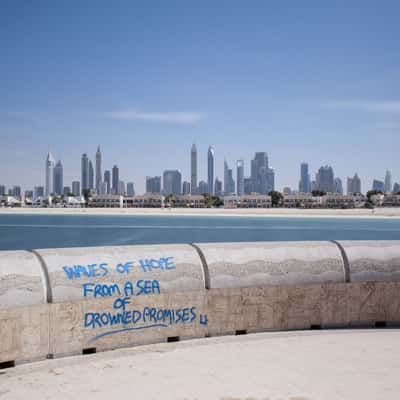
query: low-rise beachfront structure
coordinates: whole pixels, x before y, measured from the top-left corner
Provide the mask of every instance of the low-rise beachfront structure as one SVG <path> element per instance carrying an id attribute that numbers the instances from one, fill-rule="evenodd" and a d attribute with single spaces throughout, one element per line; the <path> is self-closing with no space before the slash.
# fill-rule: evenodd
<path id="1" fill-rule="evenodd" d="M 400 194 L 386 194 L 384 197 L 381 205 L 384 207 L 399 207 L 400 205 Z"/>
<path id="2" fill-rule="evenodd" d="M 173 199 L 174 203 L 172 204 L 176 207 L 180 207 L 199 208 L 204 208 L 205 206 L 205 201 L 204 196 L 200 195 L 177 195 L 173 197 Z"/>
<path id="3" fill-rule="evenodd" d="M 284 208 L 316 208 L 321 207 L 321 197 L 317 196 L 313 196 L 310 194 L 290 194 L 284 195 L 283 204 Z"/>
<path id="4" fill-rule="evenodd" d="M 90 207 L 101 208 L 122 208 L 123 204 L 123 196 L 119 195 L 115 195 L 108 194 L 104 195 L 95 195 L 91 197 L 89 201 L 89 205 Z"/>
<path id="5" fill-rule="evenodd" d="M 124 197 L 123 202 L 123 208 L 159 208 L 162 206 L 162 196 L 158 194 L 145 194 L 143 195 L 139 195 L 128 197 Z"/>
<path id="6" fill-rule="evenodd" d="M 365 204 L 367 199 L 363 194 L 347 195 L 331 194 L 327 194 L 321 197 L 321 203 L 323 207 L 328 208 L 356 208 L 363 207 Z"/>
<path id="7" fill-rule="evenodd" d="M 267 195 L 255 194 L 250 195 L 236 196 L 224 196 L 224 208 L 268 208 L 272 207 L 272 201 L 271 196 Z"/>

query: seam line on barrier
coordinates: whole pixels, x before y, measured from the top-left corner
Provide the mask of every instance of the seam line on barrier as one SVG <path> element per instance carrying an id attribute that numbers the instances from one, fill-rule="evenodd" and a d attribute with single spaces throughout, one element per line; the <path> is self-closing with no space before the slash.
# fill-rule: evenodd
<path id="1" fill-rule="evenodd" d="M 343 261 L 344 270 L 345 274 L 345 281 L 346 283 L 350 283 L 350 272 L 349 261 L 346 253 L 343 247 L 338 241 L 334 240 L 330 241 L 335 244 L 339 249 L 341 253 Z"/>
<path id="2" fill-rule="evenodd" d="M 35 250 L 31 249 L 27 251 L 30 252 L 36 256 L 39 261 L 42 271 L 44 278 L 46 289 L 46 303 L 52 303 L 53 301 L 52 291 L 51 289 L 50 280 L 47 267 L 44 260 L 40 254 Z"/>
<path id="3" fill-rule="evenodd" d="M 209 290 L 211 286 L 210 283 L 210 278 L 208 266 L 203 252 L 202 251 L 196 244 L 192 243 L 189 245 L 191 246 L 195 249 L 199 256 L 203 269 L 205 284 L 205 289 Z"/>

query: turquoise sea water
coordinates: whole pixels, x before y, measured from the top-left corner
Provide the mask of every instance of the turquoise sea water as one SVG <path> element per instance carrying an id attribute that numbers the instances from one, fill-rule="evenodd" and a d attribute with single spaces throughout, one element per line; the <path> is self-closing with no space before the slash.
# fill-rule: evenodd
<path id="1" fill-rule="evenodd" d="M 317 240 L 400 240 L 400 219 L 362 219 L 330 218 L 222 217 L 160 216 L 137 216 L 25 215 L 0 214 L 0 250 L 8 250 L 41 248 L 74 247 L 112 245 L 175 243 L 247 241 L 292 241 Z"/>

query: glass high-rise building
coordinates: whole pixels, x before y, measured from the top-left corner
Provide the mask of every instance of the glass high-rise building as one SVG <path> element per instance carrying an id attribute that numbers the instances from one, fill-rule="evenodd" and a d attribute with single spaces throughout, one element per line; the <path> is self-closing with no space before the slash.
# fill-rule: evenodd
<path id="1" fill-rule="evenodd" d="M 195 143 L 194 142 L 191 148 L 191 193 L 196 195 L 197 191 L 197 148 Z"/>
<path id="2" fill-rule="evenodd" d="M 299 192 L 302 193 L 310 193 L 311 191 L 310 177 L 309 172 L 309 168 L 308 163 L 302 163 L 300 169 L 300 173 Z"/>
<path id="3" fill-rule="evenodd" d="M 177 170 L 165 170 L 163 174 L 163 194 L 165 195 L 169 195 L 171 194 L 176 195 L 180 195 L 181 193 L 182 188 L 181 173 Z"/>
<path id="4" fill-rule="evenodd" d="M 392 191 L 392 182 L 391 173 L 388 169 L 386 172 L 384 186 L 384 191 L 387 193 L 391 193 Z"/>
<path id="5" fill-rule="evenodd" d="M 89 189 L 92 191 L 94 188 L 94 170 L 92 161 L 89 160 Z"/>
<path id="6" fill-rule="evenodd" d="M 100 150 L 100 146 L 98 146 L 96 154 L 96 158 L 95 167 L 96 169 L 95 174 L 96 172 L 95 180 L 96 184 L 95 182 L 96 193 L 99 194 L 100 194 L 101 185 L 102 181 L 102 155 Z"/>
<path id="7" fill-rule="evenodd" d="M 334 174 L 333 170 L 331 166 L 321 166 L 316 175 L 316 182 L 317 190 L 322 191 L 328 193 L 335 193 L 335 189 Z"/>
<path id="8" fill-rule="evenodd" d="M 251 174 L 253 190 L 254 192 L 262 194 L 267 194 L 267 176 L 269 167 L 268 162 L 268 157 L 266 152 L 256 152 L 254 158 L 251 162 Z"/>
<path id="9" fill-rule="evenodd" d="M 217 178 L 216 177 L 214 186 L 215 196 L 221 197 L 223 193 L 222 186 L 222 181 Z"/>
<path id="10" fill-rule="evenodd" d="M 189 195 L 190 193 L 190 186 L 191 188 L 190 182 L 186 181 L 184 181 L 182 185 L 182 191 L 183 195 Z"/>
<path id="11" fill-rule="evenodd" d="M 128 182 L 126 186 L 127 197 L 128 196 L 130 196 L 131 197 L 135 195 L 134 184 L 133 182 Z"/>
<path id="12" fill-rule="evenodd" d="M 209 146 L 207 160 L 208 182 L 207 180 L 208 188 L 208 193 L 211 195 L 215 194 L 214 193 L 214 162 L 215 164 L 214 155 L 214 150 L 212 146 Z"/>
<path id="13" fill-rule="evenodd" d="M 114 165 L 112 169 L 112 188 L 111 193 L 114 194 L 118 194 L 119 192 L 119 186 L 118 188 L 119 182 L 119 168 L 116 166 L 118 165 Z"/>
<path id="14" fill-rule="evenodd" d="M 61 160 L 59 160 L 56 164 L 54 168 L 54 185 L 53 190 L 55 194 L 59 195 L 63 194 L 63 168 Z"/>
<path id="15" fill-rule="evenodd" d="M 75 196 L 80 196 L 81 193 L 80 188 L 80 182 L 78 181 L 73 181 L 72 184 L 72 192 L 74 195 Z"/>
<path id="16" fill-rule="evenodd" d="M 161 176 L 156 176 L 152 177 L 148 176 L 146 178 L 146 193 L 153 194 L 160 194 L 161 192 Z"/>
<path id="17" fill-rule="evenodd" d="M 55 161 L 50 152 L 49 151 L 46 160 L 46 169 L 45 173 L 46 177 L 45 184 L 45 196 L 48 196 L 52 194 L 54 190 L 53 186 L 54 184 L 54 169 Z"/>
<path id="18" fill-rule="evenodd" d="M 83 195 L 84 191 L 89 189 L 89 161 L 88 157 L 86 153 L 83 153 L 81 159 L 81 187 L 82 193 Z"/>
<path id="19" fill-rule="evenodd" d="M 357 173 L 355 173 L 355 174 L 352 178 L 350 177 L 347 178 L 347 194 L 361 193 L 361 181 Z"/>
<path id="20" fill-rule="evenodd" d="M 237 170 L 237 178 L 236 182 L 237 194 L 238 196 L 242 196 L 244 193 L 244 161 L 242 160 L 238 160 L 236 164 Z"/>
<path id="21" fill-rule="evenodd" d="M 109 170 L 106 170 L 104 173 L 104 181 L 106 184 L 106 194 L 110 194 L 112 189 L 111 184 L 111 174 Z"/>

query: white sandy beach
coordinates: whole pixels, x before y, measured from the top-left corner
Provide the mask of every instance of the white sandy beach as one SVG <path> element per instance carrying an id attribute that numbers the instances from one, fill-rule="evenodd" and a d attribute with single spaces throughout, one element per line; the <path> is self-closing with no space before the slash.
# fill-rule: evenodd
<path id="1" fill-rule="evenodd" d="M 399 398 L 400 386 L 400 353 L 398 343 L 400 331 L 395 329 L 382 330 L 341 330 L 263 333 L 243 336 L 220 337 L 151 345 L 84 356 L 77 356 L 28 364 L 0 371 L 0 397 L 5 400 L 30 399 L 68 400 L 73 399 L 101 400 L 131 398 L 173 400 L 177 399 L 254 400 L 335 400 L 339 399 L 394 400 Z"/>
<path id="2" fill-rule="evenodd" d="M 243 217 L 273 217 L 326 218 L 400 218 L 400 207 L 396 208 L 356 209 L 291 209 L 287 208 L 233 209 L 207 208 L 202 209 L 184 208 L 173 208 L 169 209 L 153 208 L 34 208 L 24 207 L 22 208 L 0 208 L 0 214 L 20 214 L 65 215 L 103 215 L 162 216 L 170 215 L 177 216 L 209 216 L 226 217 L 230 216 Z"/>

